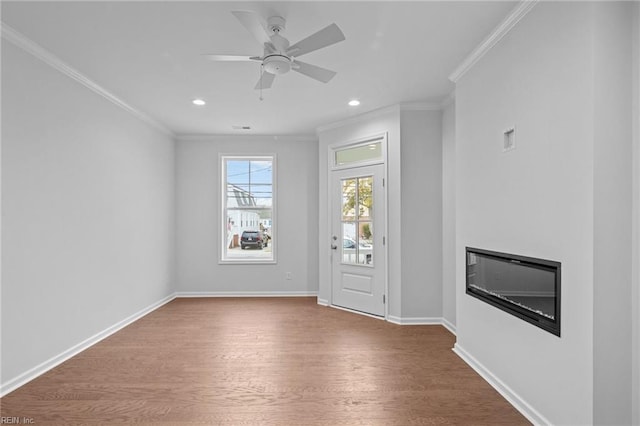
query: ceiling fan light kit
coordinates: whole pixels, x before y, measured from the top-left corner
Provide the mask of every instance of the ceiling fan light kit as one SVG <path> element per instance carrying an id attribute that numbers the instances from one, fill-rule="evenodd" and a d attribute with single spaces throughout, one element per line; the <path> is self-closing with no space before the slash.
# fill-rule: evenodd
<path id="1" fill-rule="evenodd" d="M 272 16 L 265 22 L 260 15 L 252 11 L 234 11 L 233 14 L 264 48 L 262 56 L 218 55 L 220 54 L 206 55 L 210 60 L 219 61 L 261 61 L 262 74 L 254 89 L 270 89 L 276 75 L 283 75 L 292 70 L 321 82 L 326 83 L 335 76 L 336 72 L 296 60 L 300 56 L 345 40 L 345 36 L 335 23 L 328 26 L 323 29 L 292 45 L 280 34 L 285 28 L 286 23 L 285 19 L 279 16 Z"/>
<path id="2" fill-rule="evenodd" d="M 265 57 L 262 63 L 264 71 L 268 72 L 275 75 L 281 75 L 286 73 L 292 69 L 292 63 L 290 58 L 286 56 L 277 54 L 273 54 Z"/>

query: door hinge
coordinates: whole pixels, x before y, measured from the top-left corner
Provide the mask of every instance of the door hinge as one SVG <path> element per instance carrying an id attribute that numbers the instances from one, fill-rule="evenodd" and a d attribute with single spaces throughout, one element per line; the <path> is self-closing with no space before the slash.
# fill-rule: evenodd
<path id="1" fill-rule="evenodd" d="M 386 304 L 386 295 L 383 294 L 382 297 L 383 304 Z"/>
<path id="2" fill-rule="evenodd" d="M 382 186 L 385 187 L 385 178 L 383 178 L 382 181 Z"/>
<path id="3" fill-rule="evenodd" d="M 384 236 L 383 235 L 382 240 L 383 245 L 386 245 L 386 237 Z"/>

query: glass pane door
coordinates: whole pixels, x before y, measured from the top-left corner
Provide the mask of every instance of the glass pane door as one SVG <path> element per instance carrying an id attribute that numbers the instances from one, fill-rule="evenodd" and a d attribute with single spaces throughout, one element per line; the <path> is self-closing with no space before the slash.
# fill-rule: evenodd
<path id="1" fill-rule="evenodd" d="M 342 238 L 342 264 L 373 265 L 373 202 L 373 176 L 364 176 L 341 180 L 342 208 L 341 228 Z"/>

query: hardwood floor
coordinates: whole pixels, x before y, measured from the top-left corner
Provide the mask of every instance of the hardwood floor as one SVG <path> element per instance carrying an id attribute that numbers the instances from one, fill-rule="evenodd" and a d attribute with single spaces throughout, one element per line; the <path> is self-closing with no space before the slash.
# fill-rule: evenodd
<path id="1" fill-rule="evenodd" d="M 317 305 L 314 298 L 196 298 L 176 299 L 1 399 L 0 415 L 32 418 L 35 425 L 112 424 L 182 425 L 193 424 L 254 425 L 420 425 L 446 424 L 485 425 L 516 425 L 529 423 L 489 385 L 451 351 L 456 338 L 441 326 L 404 326 Z"/>

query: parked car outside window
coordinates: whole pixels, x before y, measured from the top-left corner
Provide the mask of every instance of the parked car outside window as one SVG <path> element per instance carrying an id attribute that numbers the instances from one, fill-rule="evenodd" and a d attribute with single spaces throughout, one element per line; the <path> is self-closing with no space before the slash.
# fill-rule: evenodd
<path id="1" fill-rule="evenodd" d="M 244 249 L 251 247 L 257 248 L 261 250 L 262 249 L 267 246 L 267 242 L 263 236 L 262 231 L 243 231 L 241 238 L 241 248 Z"/>

